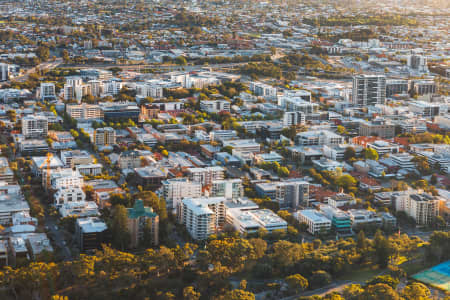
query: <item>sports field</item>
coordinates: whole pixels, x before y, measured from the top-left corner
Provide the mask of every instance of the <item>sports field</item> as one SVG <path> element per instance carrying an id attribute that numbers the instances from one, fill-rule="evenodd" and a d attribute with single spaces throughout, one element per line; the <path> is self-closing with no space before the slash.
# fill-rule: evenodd
<path id="1" fill-rule="evenodd" d="M 417 280 L 443 290 L 450 291 L 450 261 L 448 261 L 443 263 L 421 272 L 414 275 L 411 277 Z"/>

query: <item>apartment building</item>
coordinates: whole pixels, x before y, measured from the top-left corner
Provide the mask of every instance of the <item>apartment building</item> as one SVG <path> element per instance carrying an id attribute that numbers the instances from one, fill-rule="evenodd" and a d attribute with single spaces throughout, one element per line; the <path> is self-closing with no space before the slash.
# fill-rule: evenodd
<path id="1" fill-rule="evenodd" d="M 386 80 L 386 97 L 390 98 L 391 97 L 395 95 L 404 94 L 408 94 L 409 90 L 409 82 L 408 80 L 396 79 L 390 79 Z"/>
<path id="2" fill-rule="evenodd" d="M 47 176 L 47 170 L 42 170 L 43 174 L 42 179 L 42 184 L 44 188 L 47 188 L 47 177 L 50 180 L 49 185 L 53 190 L 57 190 L 61 188 L 78 187 L 84 187 L 84 180 L 82 175 L 77 171 L 70 168 L 61 169 L 49 170 L 51 176 Z"/>
<path id="3" fill-rule="evenodd" d="M 56 100 L 55 84 L 54 83 L 44 82 L 46 83 L 41 83 L 39 89 L 39 98 L 42 100 L 40 101 L 52 100 Z"/>
<path id="4" fill-rule="evenodd" d="M 301 111 L 293 111 L 291 112 L 284 112 L 283 117 L 283 126 L 287 126 L 287 127 L 299 125 L 304 125 L 306 120 L 305 113 Z"/>
<path id="5" fill-rule="evenodd" d="M 159 245 L 159 216 L 149 207 L 145 207 L 142 200 L 139 199 L 135 201 L 133 208 L 127 208 L 127 227 L 131 237 L 130 246 L 132 248 L 136 248 L 145 238 L 150 239 L 150 244 L 154 246 Z M 149 230 L 148 234 L 149 235 L 145 236 L 145 230 Z"/>
<path id="6" fill-rule="evenodd" d="M 162 182 L 162 190 L 163 196 L 166 202 L 167 209 L 175 210 L 179 206 L 182 199 L 185 198 L 200 198 L 202 195 L 202 185 L 200 182 L 190 181 L 186 178 L 175 178 L 173 179 L 169 179 Z"/>
<path id="7" fill-rule="evenodd" d="M 56 206 L 60 206 L 67 203 L 74 202 L 83 202 L 86 200 L 86 196 L 82 188 L 77 186 L 74 186 L 70 187 L 63 187 L 57 190 L 55 194 L 53 195 L 54 199 L 54 203 Z"/>
<path id="8" fill-rule="evenodd" d="M 90 120 L 94 119 L 99 120 L 103 119 L 103 111 L 99 105 L 83 103 L 81 104 L 67 104 L 66 107 L 66 111 L 68 115 L 77 120 Z"/>
<path id="9" fill-rule="evenodd" d="M 429 225 L 433 222 L 435 217 L 439 215 L 439 204 L 442 199 L 436 196 L 434 196 L 425 193 L 421 194 L 417 193 L 402 193 L 404 194 L 393 195 L 393 203 L 397 211 L 402 211 L 415 220 L 418 225 Z"/>
<path id="10" fill-rule="evenodd" d="M 93 162 L 93 158 L 90 153 L 85 150 L 70 150 L 66 151 L 61 151 L 60 155 L 62 163 L 64 164 L 64 166 L 73 168 L 77 165 L 84 164 L 89 164 Z"/>
<path id="11" fill-rule="evenodd" d="M 0 81 L 8 81 L 9 79 L 9 65 L 4 63 L 0 63 Z"/>
<path id="12" fill-rule="evenodd" d="M 227 213 L 227 223 L 234 227 L 239 233 L 244 234 L 257 233 L 259 229 L 263 229 L 270 233 L 276 230 L 287 231 L 287 222 L 281 218 L 276 214 L 272 211 L 268 209 L 250 209 L 237 207 L 235 208 L 227 208 L 226 215 Z"/>
<path id="13" fill-rule="evenodd" d="M 45 117 L 41 116 L 29 115 L 31 116 L 26 116 L 22 118 L 21 123 L 22 121 L 22 132 L 23 136 L 27 139 L 33 139 L 46 138 L 48 133 L 48 119 Z"/>
<path id="14" fill-rule="evenodd" d="M 211 185 L 211 189 L 210 196 L 213 197 L 223 197 L 228 200 L 242 198 L 244 195 L 244 188 L 241 179 L 229 179 L 225 180 L 213 180 Z"/>
<path id="15" fill-rule="evenodd" d="M 196 168 L 191 168 L 187 169 L 187 172 L 190 179 L 192 181 L 201 183 L 203 186 L 207 186 L 211 185 L 214 180 L 223 180 L 224 178 L 224 174 L 225 170 L 223 167 L 215 166 L 214 167 Z"/>
<path id="16" fill-rule="evenodd" d="M 352 99 L 352 103 L 357 106 L 364 107 L 377 104 L 384 104 L 386 96 L 386 77 L 383 75 L 364 75 L 358 75 L 353 77 Z"/>
<path id="17" fill-rule="evenodd" d="M 277 88 L 274 87 L 263 83 L 257 82 L 251 82 L 249 87 L 252 92 L 257 96 L 259 96 L 263 97 L 267 99 L 275 99 L 277 96 Z"/>
<path id="18" fill-rule="evenodd" d="M 320 210 L 327 218 L 331 220 L 331 224 L 333 229 L 335 230 L 337 234 L 344 235 L 349 235 L 353 234 L 352 227 L 352 222 L 350 216 L 345 212 L 337 208 L 332 207 L 328 205 L 320 204 Z"/>
<path id="19" fill-rule="evenodd" d="M 99 146 L 105 146 L 112 145 L 116 144 L 116 134 L 115 130 L 111 127 L 105 127 L 103 128 L 98 128 L 94 130 L 93 137 L 93 141 L 94 145 Z"/>
<path id="20" fill-rule="evenodd" d="M 210 235 L 218 232 L 225 223 L 225 198 L 221 197 L 214 197 L 210 198 L 186 198 L 182 200 L 178 212 L 178 219 L 179 223 L 184 225 L 193 239 L 198 240 L 202 240 L 207 239 Z"/>

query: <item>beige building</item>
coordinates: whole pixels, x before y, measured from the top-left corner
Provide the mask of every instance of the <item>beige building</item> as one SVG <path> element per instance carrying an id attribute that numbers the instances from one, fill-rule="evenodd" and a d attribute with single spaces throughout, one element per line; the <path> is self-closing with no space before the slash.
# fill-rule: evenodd
<path id="1" fill-rule="evenodd" d="M 395 137 L 395 125 L 387 122 L 381 119 L 377 119 L 371 122 L 364 122 L 360 124 L 359 133 L 360 136 L 377 136 L 381 138 L 391 138 Z"/>
<path id="2" fill-rule="evenodd" d="M 152 208 L 148 207 L 144 207 L 144 204 L 142 200 L 136 200 L 133 208 L 127 208 L 128 216 L 128 221 L 127 225 L 131 238 L 131 248 L 134 248 L 138 246 L 140 242 L 142 242 L 144 238 L 151 238 L 151 245 L 158 245 L 159 241 L 159 216 L 153 212 Z M 149 230 L 147 237 L 145 234 L 145 230 Z"/>

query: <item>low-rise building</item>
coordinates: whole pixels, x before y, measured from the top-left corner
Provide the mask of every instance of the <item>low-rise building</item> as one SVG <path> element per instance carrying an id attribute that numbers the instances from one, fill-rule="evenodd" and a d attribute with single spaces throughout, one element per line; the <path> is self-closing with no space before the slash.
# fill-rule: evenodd
<path id="1" fill-rule="evenodd" d="M 81 251 L 82 252 L 99 249 L 101 248 L 101 244 L 108 242 L 106 233 L 107 229 L 107 225 L 99 218 L 95 217 L 91 217 L 89 218 L 77 218 L 76 225 L 75 236 Z"/>
<path id="2" fill-rule="evenodd" d="M 308 232 L 314 235 L 319 234 L 326 233 L 331 230 L 331 220 L 322 213 L 314 209 L 307 209 L 298 211 L 296 215 L 299 222 L 304 223 L 308 225 Z"/>

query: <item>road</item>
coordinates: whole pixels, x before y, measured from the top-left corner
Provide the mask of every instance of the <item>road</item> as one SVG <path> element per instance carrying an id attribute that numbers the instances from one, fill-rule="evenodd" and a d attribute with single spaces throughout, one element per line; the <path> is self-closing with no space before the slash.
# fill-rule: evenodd
<path id="1" fill-rule="evenodd" d="M 25 82 L 28 78 L 29 75 L 36 72 L 38 70 L 44 70 L 51 69 L 55 68 L 62 63 L 62 59 L 60 58 L 55 59 L 57 60 L 52 61 L 48 61 L 40 64 L 26 71 L 25 72 L 25 73 L 19 76 L 14 78 L 14 81 L 23 82 Z"/>
<path id="2" fill-rule="evenodd" d="M 54 244 L 57 248 L 61 249 L 62 256 L 65 261 L 72 260 L 73 257 L 71 252 L 67 246 L 67 243 L 65 239 L 63 231 L 58 227 L 57 226 L 57 220 L 55 216 L 50 216 L 47 212 L 45 215 L 45 224 L 47 231 L 48 235 L 50 236 L 53 241 L 53 246 Z"/>

